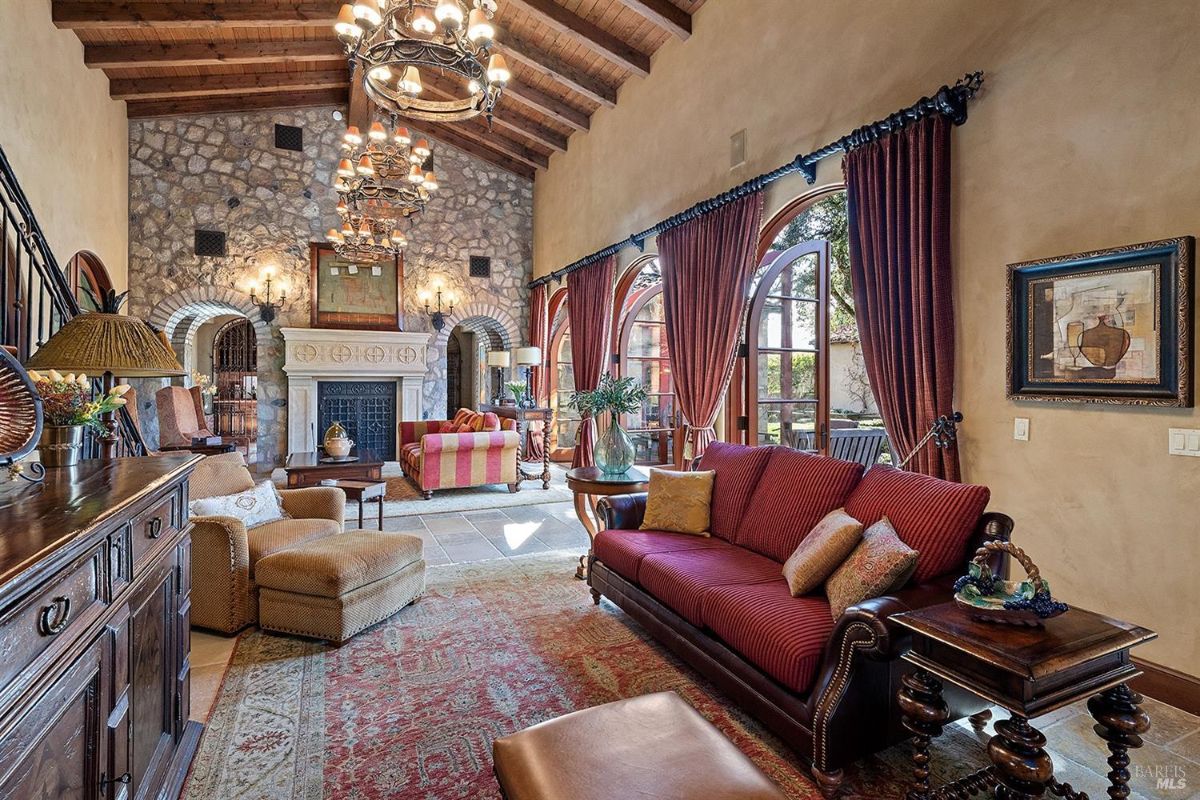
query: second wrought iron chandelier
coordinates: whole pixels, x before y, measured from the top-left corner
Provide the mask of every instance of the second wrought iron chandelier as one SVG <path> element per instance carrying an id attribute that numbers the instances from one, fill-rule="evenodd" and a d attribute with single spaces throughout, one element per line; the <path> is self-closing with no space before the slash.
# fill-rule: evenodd
<path id="1" fill-rule="evenodd" d="M 489 118 L 511 76 L 503 55 L 491 52 L 496 31 L 491 21 L 497 10 L 497 0 L 469 0 L 469 13 L 458 0 L 356 0 L 342 5 L 335 28 L 352 65 L 352 80 L 361 80 L 369 98 L 388 114 L 429 121 L 446 122 L 468 119 L 482 113 Z M 442 71 L 457 78 L 453 86 L 449 80 L 434 87 L 439 99 L 433 99 L 422 77 L 421 69 Z"/>

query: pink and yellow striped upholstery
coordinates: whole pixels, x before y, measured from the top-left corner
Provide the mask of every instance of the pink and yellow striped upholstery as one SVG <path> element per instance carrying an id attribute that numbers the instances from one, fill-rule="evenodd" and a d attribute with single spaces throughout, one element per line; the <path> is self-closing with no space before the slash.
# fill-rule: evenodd
<path id="1" fill-rule="evenodd" d="M 515 485 L 517 480 L 517 464 L 520 439 L 514 420 L 499 420 L 499 430 L 465 433 L 438 433 L 445 420 L 431 420 L 399 423 L 401 457 L 400 462 L 405 475 L 428 496 L 435 489 L 461 488 L 500 483 Z"/>

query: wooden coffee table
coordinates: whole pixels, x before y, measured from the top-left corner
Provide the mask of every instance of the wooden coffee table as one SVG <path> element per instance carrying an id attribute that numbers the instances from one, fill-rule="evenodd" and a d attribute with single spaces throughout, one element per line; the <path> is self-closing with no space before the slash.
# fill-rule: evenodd
<path id="1" fill-rule="evenodd" d="M 358 528 L 362 530 L 364 519 L 364 504 L 370 500 L 378 500 L 378 530 L 383 531 L 384 503 L 387 486 L 386 482 L 365 481 L 346 479 L 339 479 L 320 484 L 324 486 L 332 486 L 342 489 L 346 494 L 348 500 L 355 500 L 358 504 Z"/>
<path id="2" fill-rule="evenodd" d="M 643 472 L 634 468 L 618 475 L 607 475 L 597 467 L 582 467 L 569 470 L 566 479 L 568 487 L 574 494 L 574 508 L 589 537 L 590 542 L 594 540 L 603 523 L 598 514 L 597 507 L 599 497 L 634 493 L 646 491 L 649 485 L 649 477 Z M 581 556 L 576 572 L 576 579 L 585 580 L 587 576 L 587 555 Z"/>
<path id="3" fill-rule="evenodd" d="M 326 461 L 324 453 L 314 452 L 289 453 L 285 463 L 288 488 L 297 488 L 320 485 L 321 480 L 352 480 L 377 482 L 381 481 L 382 459 L 367 451 L 358 453 L 355 461 Z"/>
<path id="4" fill-rule="evenodd" d="M 1141 735 L 1149 729 L 1149 719 L 1139 706 L 1143 698 L 1128 687 L 1127 682 L 1142 673 L 1129 659 L 1130 648 L 1157 637 L 1151 630 L 1075 608 L 1045 622 L 1042 629 L 974 621 L 950 602 L 890 617 L 912 633 L 912 649 L 902 657 L 918 669 L 904 678 L 897 697 L 905 728 L 913 734 L 914 783 L 906 800 L 948 800 L 992 791 L 1003 800 L 1029 800 L 1046 796 L 1080 798 L 1082 794 L 1054 778 L 1053 762 L 1044 749 L 1046 737 L 1031 725 L 1029 720 L 1089 697 L 1088 709 L 1097 722 L 1095 731 L 1107 744 L 1111 798 L 1129 797 L 1128 750 L 1142 746 Z M 992 765 L 936 789 L 930 786 L 930 740 L 940 734 L 949 714 L 942 696 L 943 681 L 953 683 L 1008 711 L 1011 718 L 995 723 L 996 733 L 986 746 Z"/>

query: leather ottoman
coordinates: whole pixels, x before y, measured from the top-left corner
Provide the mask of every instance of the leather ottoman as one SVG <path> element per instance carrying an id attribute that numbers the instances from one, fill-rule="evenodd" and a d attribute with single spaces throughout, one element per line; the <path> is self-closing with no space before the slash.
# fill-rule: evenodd
<path id="1" fill-rule="evenodd" d="M 401 534 L 352 529 L 268 555 L 257 562 L 254 577 L 259 589 L 259 626 L 267 630 L 329 640 L 340 644 L 366 628 L 388 618 L 418 598 L 424 591 L 425 562 L 420 538 Z"/>
<path id="2" fill-rule="evenodd" d="M 496 740 L 493 746 L 494 770 L 506 800 L 697 800 L 785 800 L 785 795 L 735 746 L 674 692 L 660 692 L 577 711 Z"/>

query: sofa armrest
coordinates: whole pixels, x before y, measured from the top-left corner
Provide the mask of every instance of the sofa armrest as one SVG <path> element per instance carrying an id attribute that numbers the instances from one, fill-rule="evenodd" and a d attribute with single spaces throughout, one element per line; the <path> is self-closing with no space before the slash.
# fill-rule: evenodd
<path id="1" fill-rule="evenodd" d="M 317 486 L 304 488 L 279 490 L 284 510 L 293 518 L 304 519 L 331 519 L 340 525 L 344 522 L 346 498 L 345 492 L 334 486 Z"/>
<path id="2" fill-rule="evenodd" d="M 604 528 L 610 530 L 635 530 L 639 528 L 643 520 L 647 501 L 647 492 L 630 494 L 601 497 L 597 505 L 597 511 L 604 524 Z"/>
<path id="3" fill-rule="evenodd" d="M 484 450 L 495 448 L 515 451 L 520 445 L 520 435 L 514 430 L 500 431 L 461 433 L 433 433 L 424 435 L 421 439 L 422 453 L 427 456 L 442 452 L 469 450 Z"/>
<path id="4" fill-rule="evenodd" d="M 193 625 L 229 634 L 235 633 L 256 620 L 250 596 L 250 568 L 247 531 L 241 520 L 227 516 L 202 516 L 191 518 L 191 570 L 192 574 L 191 621 Z"/>

